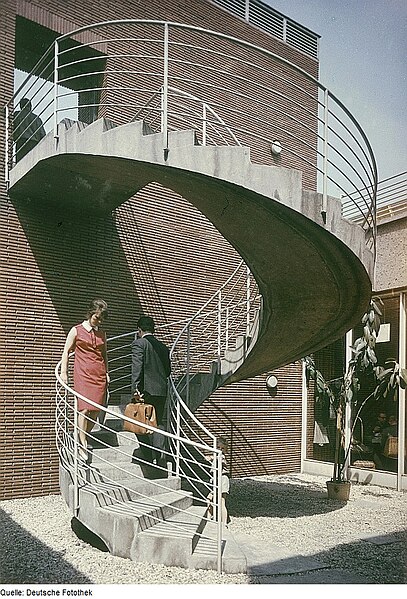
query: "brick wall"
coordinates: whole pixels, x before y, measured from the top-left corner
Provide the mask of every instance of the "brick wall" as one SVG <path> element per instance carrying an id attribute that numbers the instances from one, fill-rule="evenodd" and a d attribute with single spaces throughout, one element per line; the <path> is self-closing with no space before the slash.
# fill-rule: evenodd
<path id="1" fill-rule="evenodd" d="M 61 202 L 55 210 L 27 198 L 12 202 L 8 197 L 2 175 L 0 182 L 1 234 L 0 238 L 1 278 L 0 433 L 1 462 L 0 498 L 32 496 L 58 492 L 58 464 L 54 438 L 54 368 L 61 355 L 65 336 L 70 327 L 82 320 L 89 300 L 100 295 L 108 302 L 111 311 L 106 333 L 113 335 L 132 330 L 141 311 L 152 314 L 160 324 L 190 315 L 207 299 L 232 271 L 240 258 L 205 217 L 182 198 L 155 184 L 150 185 L 105 218 L 86 213 L 73 213 Z M 234 476 L 299 470 L 301 425 L 301 365 L 295 364 L 278 371 L 279 384 L 277 397 L 269 397 L 263 376 L 218 390 L 199 410 L 199 417 L 232 440 L 232 471 Z M 91 22 L 121 18 L 144 18 L 167 19 L 216 29 L 270 48 L 316 75 L 317 63 L 203 0 L 195 1 L 148 2 L 118 0 L 84 3 L 77 0 L 7 1 L 0 4 L 2 33 L 0 73 L 1 77 L 0 98 L 3 106 L 12 96 L 14 59 L 14 27 L 16 14 L 62 33 Z M 2 121 L 0 143 L 4 143 L 4 125 Z M 253 151 L 260 156 L 265 150 L 260 146 Z M 308 181 L 312 187 L 312 173 L 307 173 Z M 4 173 L 4 158 L 1 154 L 1 166 Z"/>

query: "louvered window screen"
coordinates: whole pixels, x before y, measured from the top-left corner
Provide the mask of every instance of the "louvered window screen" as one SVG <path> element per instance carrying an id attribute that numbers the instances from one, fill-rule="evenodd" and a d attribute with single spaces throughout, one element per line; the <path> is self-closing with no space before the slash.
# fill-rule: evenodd
<path id="1" fill-rule="evenodd" d="M 246 14 L 246 0 L 214 0 L 215 4 L 218 4 L 232 13 L 240 17 L 245 18 Z"/>
<path id="2" fill-rule="evenodd" d="M 296 48 L 316 58 L 318 57 L 318 40 L 313 33 L 305 29 L 291 21 L 287 20 L 286 31 L 286 42 Z"/>
<path id="3" fill-rule="evenodd" d="M 270 7 L 259 0 L 211 0 L 216 4 L 224 8 L 230 12 L 244 19 L 282 41 L 313 58 L 318 59 L 319 41 L 318 35 L 296 23 Z"/>
<path id="4" fill-rule="evenodd" d="M 270 10 L 268 6 L 256 0 L 250 2 L 249 21 L 260 28 L 265 30 L 272 35 L 280 39 L 284 39 L 284 19 L 281 15 Z"/>

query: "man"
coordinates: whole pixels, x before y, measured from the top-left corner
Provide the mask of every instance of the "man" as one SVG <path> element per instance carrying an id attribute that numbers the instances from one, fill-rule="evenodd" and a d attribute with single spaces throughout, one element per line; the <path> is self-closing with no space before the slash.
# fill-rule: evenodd
<path id="1" fill-rule="evenodd" d="M 171 370 L 169 352 L 168 348 L 154 336 L 155 324 L 152 318 L 147 316 L 141 316 L 137 323 L 137 338 L 132 344 L 132 387 L 133 393 L 142 393 L 146 404 L 151 404 L 155 407 L 158 427 L 164 429 L 162 425 L 167 394 L 167 381 Z M 160 468 L 165 467 L 166 438 L 161 433 L 145 434 L 140 448 L 142 458 L 148 462 L 157 464 Z"/>
<path id="2" fill-rule="evenodd" d="M 171 370 L 169 352 L 167 347 L 153 335 L 155 328 L 154 320 L 148 316 L 141 316 L 137 323 L 137 333 L 138 337 L 132 344 L 132 392 L 140 391 L 144 396 L 144 402 L 154 405 L 156 412 L 158 425 L 162 424 L 167 393 L 167 381 Z"/>

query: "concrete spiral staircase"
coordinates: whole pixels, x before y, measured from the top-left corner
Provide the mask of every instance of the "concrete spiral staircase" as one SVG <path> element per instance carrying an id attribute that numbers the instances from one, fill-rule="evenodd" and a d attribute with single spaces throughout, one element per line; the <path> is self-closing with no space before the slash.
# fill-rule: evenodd
<path id="1" fill-rule="evenodd" d="M 244 338 L 223 362 L 221 375 L 208 386 L 201 384 L 193 399 L 194 408 L 219 385 L 251 377 L 293 361 L 328 344 L 354 325 L 370 297 L 373 257 L 365 245 L 365 233 L 361 227 L 342 219 L 340 200 L 329 198 L 326 222 L 321 218 L 321 195 L 302 189 L 301 171 L 251 163 L 249 147 L 197 146 L 194 130 L 170 131 L 167 138 L 161 133 L 152 133 L 142 120 L 117 126 L 104 118 L 89 125 L 67 121 L 59 125 L 57 139 L 50 133 L 10 171 L 10 196 L 38 198 L 51 203 L 57 198 L 73 209 L 84 206 L 103 212 L 111 211 L 147 184 L 156 181 L 182 195 L 204 213 L 237 250 L 251 269 L 263 298 L 262 313 L 248 352 Z M 88 464 L 78 464 L 74 458 L 74 445 L 69 435 L 64 437 L 60 471 L 61 489 L 67 503 L 84 524 L 103 539 L 112 553 L 135 560 L 196 568 L 216 568 L 216 525 L 206 517 L 206 505 L 196 505 L 192 492 L 183 489 L 178 476 L 153 475 L 137 459 L 138 444 L 133 435 L 123 432 L 120 409 L 108 410 L 104 426 L 91 437 L 93 448 Z M 222 570 L 226 572 L 245 572 L 246 559 L 225 529 L 222 535 Z M 75 508 L 73 473 L 74 469 L 80 482 L 79 506 Z M 57 434 L 64 435 L 63 427 L 58 428 L 63 408 L 57 411 Z"/>
<path id="2" fill-rule="evenodd" d="M 303 189 L 301 172 L 293 169 L 253 164 L 250 160 L 250 148 L 235 146 L 197 146 L 194 130 L 169 131 L 168 140 L 163 133 L 151 133 L 142 120 L 118 126 L 105 119 L 99 119 L 90 125 L 68 122 L 59 124 L 57 140 L 51 132 L 10 171 L 9 196 L 63 202 L 72 209 L 87 207 L 104 212 L 111 211 L 150 182 L 158 182 L 180 194 L 198 208 L 236 249 L 248 265 L 256 280 L 263 299 L 262 321 L 256 345 L 243 362 L 229 377 L 228 382 L 244 379 L 284 365 L 327 345 L 353 326 L 363 312 L 370 298 L 373 255 L 366 245 L 363 227 L 341 218 L 341 200 L 329 197 L 325 224 L 321 214 L 321 194 Z"/>

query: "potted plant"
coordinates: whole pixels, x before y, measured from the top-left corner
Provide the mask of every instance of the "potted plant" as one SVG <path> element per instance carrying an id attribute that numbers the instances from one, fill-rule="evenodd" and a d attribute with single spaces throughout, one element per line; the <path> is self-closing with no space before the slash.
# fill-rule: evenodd
<path id="1" fill-rule="evenodd" d="M 317 398 L 329 399 L 336 412 L 336 429 L 333 474 L 331 479 L 326 483 L 329 498 L 345 501 L 349 499 L 351 484 L 347 477 L 347 464 L 353 441 L 353 435 L 356 423 L 361 411 L 369 400 L 393 396 L 398 386 L 405 388 L 407 384 L 407 371 L 401 368 L 396 360 L 387 360 L 384 367 L 379 365 L 375 351 L 375 346 L 380 327 L 380 320 L 381 312 L 378 305 L 381 299 L 373 298 L 367 311 L 362 318 L 363 332 L 362 336 L 356 339 L 351 349 L 353 354 L 342 377 L 327 382 L 316 367 L 312 358 L 308 356 L 304 359 L 306 367 L 307 380 L 315 380 L 315 391 Z M 359 406 L 357 400 L 360 387 L 360 379 L 362 375 L 373 378 L 374 389 L 362 402 Z M 345 415 L 348 404 L 353 412 L 352 424 L 349 439 L 345 444 Z"/>

